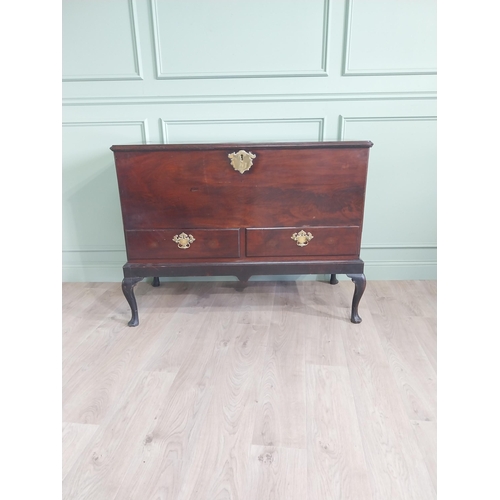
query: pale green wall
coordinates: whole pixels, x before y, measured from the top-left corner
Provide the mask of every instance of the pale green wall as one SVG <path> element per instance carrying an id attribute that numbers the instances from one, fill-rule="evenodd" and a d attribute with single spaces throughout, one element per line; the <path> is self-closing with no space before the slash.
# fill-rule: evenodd
<path id="1" fill-rule="evenodd" d="M 68 281 L 121 281 L 121 268 L 126 260 L 116 179 L 111 144 L 259 141 L 372 140 L 362 252 L 368 279 L 435 279 L 436 271 L 436 0 L 114 0 L 63 0 L 63 280 Z"/>

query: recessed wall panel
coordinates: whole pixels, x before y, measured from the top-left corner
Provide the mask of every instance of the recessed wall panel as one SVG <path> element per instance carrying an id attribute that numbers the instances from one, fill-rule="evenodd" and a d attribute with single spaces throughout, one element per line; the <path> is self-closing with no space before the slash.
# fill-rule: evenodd
<path id="1" fill-rule="evenodd" d="M 244 142 L 260 142 L 264 141 L 275 142 L 306 141 L 323 141 L 323 118 L 299 118 L 298 119 L 224 120 L 163 121 L 163 128 L 164 142 L 172 144 L 191 143 Z"/>
<path id="2" fill-rule="evenodd" d="M 436 0 L 348 0 L 344 74 L 351 75 L 432 74 L 436 72 L 436 41 L 437 11 Z"/>
<path id="3" fill-rule="evenodd" d="M 62 49 L 63 77 L 64 81 L 123 80 L 142 80 L 138 36 L 134 0 L 63 0 L 62 5 L 63 22 L 62 39 Z"/>
<path id="4" fill-rule="evenodd" d="M 203 0 L 178 1 L 174 0 L 151 0 L 155 38 L 157 69 L 158 78 L 224 78 L 247 77 L 314 76 L 326 76 L 326 54 L 328 39 L 328 0 L 298 0 L 291 2 L 287 0 L 218 0 L 214 2 Z"/>

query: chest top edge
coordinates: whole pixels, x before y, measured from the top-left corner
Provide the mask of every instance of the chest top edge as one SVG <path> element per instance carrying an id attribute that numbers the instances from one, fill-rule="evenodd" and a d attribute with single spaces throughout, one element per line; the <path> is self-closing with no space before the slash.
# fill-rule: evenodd
<path id="1" fill-rule="evenodd" d="M 305 149 L 339 149 L 352 148 L 356 149 L 365 148 L 371 148 L 374 144 L 370 141 L 325 141 L 321 142 L 280 142 L 272 143 L 250 142 L 233 143 L 181 144 L 144 144 L 114 145 L 109 148 L 114 152 L 143 152 L 166 151 L 182 151 L 213 150 L 237 148 L 281 149 L 294 149 L 298 148 Z"/>

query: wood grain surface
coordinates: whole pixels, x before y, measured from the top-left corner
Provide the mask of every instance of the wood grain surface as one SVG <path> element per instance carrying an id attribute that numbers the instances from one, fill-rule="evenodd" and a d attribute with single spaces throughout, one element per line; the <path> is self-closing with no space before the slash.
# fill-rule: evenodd
<path id="1" fill-rule="evenodd" d="M 305 226 L 312 224 L 317 226 L 362 225 L 369 147 L 367 143 L 344 147 L 345 143 L 325 143 L 320 147 L 295 143 L 295 148 L 289 143 L 287 148 L 279 149 L 253 144 L 253 151 L 257 156 L 251 169 L 243 175 L 233 169 L 227 155 L 234 152 L 233 146 L 197 151 L 188 145 L 183 145 L 184 151 L 160 147 L 153 150 L 140 145 L 126 151 L 119 147 L 113 147 L 125 229 L 165 229 L 165 221 L 169 221 L 170 227 L 199 228 L 229 228 Z"/>
<path id="2" fill-rule="evenodd" d="M 158 289 L 145 280 L 137 285 L 136 294 L 141 303 L 142 322 L 135 330 L 128 327 L 129 312 L 119 283 L 66 283 L 63 287 L 63 498 L 69 500 L 337 500 L 430 500 L 436 498 L 436 283 L 421 281 L 369 282 L 359 311 L 364 321 L 357 326 L 349 322 L 353 283 L 342 279 L 337 285 L 309 281 L 287 282 L 162 282 Z"/>

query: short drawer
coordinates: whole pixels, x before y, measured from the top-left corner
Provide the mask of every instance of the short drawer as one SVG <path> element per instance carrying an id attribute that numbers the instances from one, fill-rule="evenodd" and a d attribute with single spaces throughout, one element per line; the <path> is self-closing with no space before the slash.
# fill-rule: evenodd
<path id="1" fill-rule="evenodd" d="M 239 229 L 180 229 L 142 230 L 130 230 L 126 231 L 128 259 L 162 259 L 167 260 L 174 259 L 219 258 L 238 258 L 240 254 L 239 247 Z"/>
<path id="2" fill-rule="evenodd" d="M 316 227 L 305 227 L 267 228 L 246 228 L 246 256 L 251 257 L 318 256 L 358 256 L 360 249 L 360 226 Z"/>

